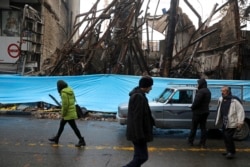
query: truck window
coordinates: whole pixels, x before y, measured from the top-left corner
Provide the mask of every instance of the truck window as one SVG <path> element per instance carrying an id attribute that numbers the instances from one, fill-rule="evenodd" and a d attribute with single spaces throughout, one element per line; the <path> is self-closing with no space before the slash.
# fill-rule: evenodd
<path id="1" fill-rule="evenodd" d="M 171 96 L 174 90 L 172 89 L 165 89 L 161 95 L 159 97 L 157 101 L 163 103 L 167 101 L 165 100 L 168 100 L 170 96 L 170 94 Z"/>
<path id="2" fill-rule="evenodd" d="M 192 103 L 192 101 L 193 91 L 191 90 L 179 90 L 181 91 L 177 91 L 172 98 L 171 102 L 173 103 L 186 104 Z"/>

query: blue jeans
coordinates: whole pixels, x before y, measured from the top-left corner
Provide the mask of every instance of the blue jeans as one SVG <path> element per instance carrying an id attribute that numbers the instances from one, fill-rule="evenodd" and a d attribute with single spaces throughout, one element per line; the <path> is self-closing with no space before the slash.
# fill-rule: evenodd
<path id="1" fill-rule="evenodd" d="M 134 148 L 134 155 L 132 161 L 131 161 L 124 167 L 139 167 L 145 162 L 148 160 L 148 153 L 147 142 L 143 141 L 144 142 L 133 142 Z"/>

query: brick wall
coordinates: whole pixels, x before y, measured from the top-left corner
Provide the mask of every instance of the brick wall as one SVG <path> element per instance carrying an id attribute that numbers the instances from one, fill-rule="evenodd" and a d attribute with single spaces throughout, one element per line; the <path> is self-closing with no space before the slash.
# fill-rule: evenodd
<path id="1" fill-rule="evenodd" d="M 65 43 L 71 35 L 75 15 L 79 14 L 80 8 L 79 4 L 81 4 L 79 0 L 75 1 L 57 0 L 45 0 L 44 5 L 42 10 L 44 22 L 44 31 L 43 40 L 44 38 L 43 54 L 41 62 L 42 62 L 47 58 L 48 58 L 54 53 L 56 49 L 62 49 Z M 77 39 L 78 34 L 73 38 Z"/>

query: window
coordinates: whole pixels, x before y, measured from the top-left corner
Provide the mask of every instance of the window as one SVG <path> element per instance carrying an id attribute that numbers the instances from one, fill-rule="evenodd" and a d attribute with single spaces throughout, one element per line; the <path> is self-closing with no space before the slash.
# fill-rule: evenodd
<path id="1" fill-rule="evenodd" d="M 174 90 L 172 89 L 165 89 L 164 91 L 159 97 L 157 101 L 162 103 L 167 102 L 165 101 L 169 99 L 169 98 L 172 94 Z"/>
<path id="2" fill-rule="evenodd" d="M 20 22 L 19 15 L 20 15 L 18 11 L 7 10 L 3 10 L 1 13 L 1 29 L 2 31 L 1 36 L 7 36 L 16 37 L 20 36 Z"/>
<path id="3" fill-rule="evenodd" d="M 171 102 L 174 103 L 184 104 L 188 104 L 192 103 L 192 90 L 179 90 L 181 91 L 177 91 L 172 98 Z"/>

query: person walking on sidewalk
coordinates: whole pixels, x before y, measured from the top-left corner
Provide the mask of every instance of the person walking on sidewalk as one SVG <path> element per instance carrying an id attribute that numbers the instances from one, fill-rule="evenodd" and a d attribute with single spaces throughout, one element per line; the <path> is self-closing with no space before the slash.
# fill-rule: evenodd
<path id="1" fill-rule="evenodd" d="M 233 137 L 236 130 L 237 129 L 241 129 L 244 123 L 245 115 L 244 109 L 241 103 L 236 99 L 232 96 L 230 88 L 227 86 L 222 86 L 221 91 L 222 97 L 219 98 L 218 104 L 217 115 L 215 123 L 216 126 L 221 126 L 222 124 L 222 129 L 223 133 L 225 148 L 226 146 L 226 152 L 222 154 L 228 159 L 230 159 L 234 158 L 236 151 Z"/>
<path id="2" fill-rule="evenodd" d="M 196 93 L 194 101 L 191 107 L 193 113 L 192 117 L 192 121 L 191 130 L 188 139 L 188 144 L 191 146 L 193 146 L 193 144 L 196 134 L 198 126 L 200 126 L 201 132 L 200 140 L 199 145 L 202 148 L 206 148 L 207 131 L 206 127 L 207 121 L 207 119 L 209 115 L 209 104 L 211 100 L 211 93 L 209 89 L 207 88 L 207 84 L 206 80 L 202 78 L 197 81 L 198 85 L 198 89 Z"/>
<path id="3" fill-rule="evenodd" d="M 132 142 L 134 146 L 134 155 L 132 160 L 125 166 L 123 167 L 138 167 L 148 160 L 148 153 L 147 142 L 149 142 L 153 140 L 153 131 L 154 121 L 152 117 L 150 108 L 148 102 L 148 100 L 145 94 L 150 92 L 152 88 L 153 83 L 153 79 L 152 78 L 148 76 L 143 76 L 139 81 L 139 86 L 135 87 L 129 94 L 130 97 L 128 107 L 127 127 L 126 134 L 127 140 L 132 141 Z"/>
<path id="4" fill-rule="evenodd" d="M 64 129 L 65 124 L 68 123 L 75 133 L 79 140 L 78 144 L 74 145 L 77 147 L 85 146 L 86 145 L 85 141 L 80 132 L 76 124 L 75 119 L 77 119 L 77 116 L 75 104 L 75 96 L 72 88 L 68 86 L 68 85 L 65 81 L 61 80 L 58 80 L 57 83 L 57 89 L 61 97 L 62 104 L 61 111 L 62 118 L 61 119 L 59 128 L 56 136 L 52 138 L 49 138 L 49 141 L 53 142 L 57 144 L 58 144 L 59 140 L 60 137 Z"/>

